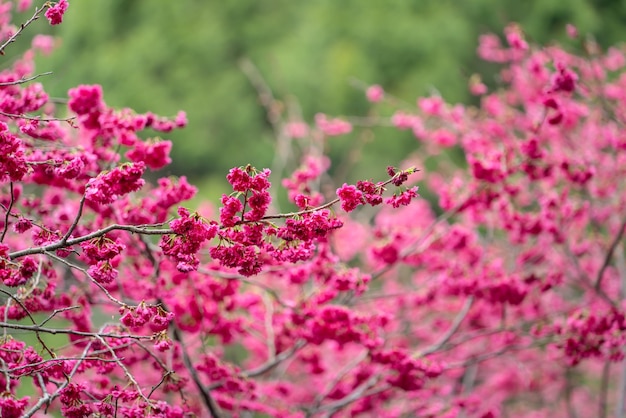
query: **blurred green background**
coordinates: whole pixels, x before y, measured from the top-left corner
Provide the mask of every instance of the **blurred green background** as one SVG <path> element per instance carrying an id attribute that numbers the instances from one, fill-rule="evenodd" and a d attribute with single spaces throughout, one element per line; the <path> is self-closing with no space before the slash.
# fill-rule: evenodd
<path id="1" fill-rule="evenodd" d="M 380 83 L 388 92 L 414 106 L 416 96 L 439 92 L 447 101 L 472 103 L 466 87 L 470 74 L 481 73 L 485 82 L 493 85 L 494 68 L 476 59 L 477 36 L 490 31 L 499 34 L 509 21 L 519 22 L 531 41 L 541 43 L 559 41 L 574 49 L 577 45 L 566 37 L 565 24 L 574 23 L 582 34 L 591 34 L 604 48 L 622 40 L 626 32 L 626 2 L 617 0 L 394 0 L 380 1 L 344 0 L 236 0 L 230 1 L 196 0 L 157 1 L 141 0 L 72 0 L 62 25 L 45 29 L 63 40 L 52 56 L 39 58 L 37 71 L 54 71 L 54 75 L 45 79 L 46 88 L 53 96 L 65 97 L 68 89 L 79 84 L 102 84 L 107 104 L 173 116 L 180 108 L 188 113 L 189 127 L 164 137 L 174 140 L 173 164 L 164 174 L 186 175 L 201 188 L 204 195 L 213 198 L 225 190 L 224 176 L 231 167 L 249 163 L 257 167 L 270 167 L 275 149 L 275 139 L 256 92 L 239 67 L 241 58 L 251 59 L 278 97 L 298 103 L 304 120 L 311 122 L 316 111 L 341 116 L 364 116 L 370 110 L 363 93 L 348 81 L 353 78 L 368 84 Z M 411 133 L 375 128 L 376 141 L 363 141 L 358 131 L 348 136 L 332 139 L 331 156 L 340 162 L 360 140 L 364 149 L 351 173 L 355 177 L 372 177 L 384 172 L 385 165 L 396 164 L 417 146 Z"/>

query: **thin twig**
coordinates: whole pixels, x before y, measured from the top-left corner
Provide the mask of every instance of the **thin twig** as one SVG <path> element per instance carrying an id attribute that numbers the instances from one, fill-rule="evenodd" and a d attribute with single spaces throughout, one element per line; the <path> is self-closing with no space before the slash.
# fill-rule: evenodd
<path id="1" fill-rule="evenodd" d="M 90 341 L 86 346 L 82 353 L 81 358 L 74 366 L 71 372 L 66 376 L 66 380 L 57 387 L 56 391 L 52 394 L 44 393 L 38 400 L 21 418 L 30 418 L 45 404 L 49 405 L 54 399 L 60 396 L 62 391 L 70 384 L 72 378 L 79 368 L 84 359 L 91 348 L 92 343 Z"/>
<path id="2" fill-rule="evenodd" d="M 19 119 L 35 121 L 42 122 L 70 122 L 76 119 L 76 116 L 73 116 L 65 118 L 47 117 L 37 116 L 33 116 L 22 114 L 16 114 L 8 113 L 0 111 L 0 115 L 14 119 Z"/>
<path id="3" fill-rule="evenodd" d="M 104 235 L 112 231 L 119 230 L 145 235 L 163 235 L 172 234 L 175 232 L 169 228 L 165 229 L 150 229 L 152 225 L 144 225 L 138 226 L 114 224 L 80 237 L 69 239 L 64 242 L 59 241 L 54 243 L 43 246 L 30 248 L 14 252 L 8 255 L 11 260 L 22 257 L 27 255 L 38 254 L 55 251 L 58 249 L 66 248 Z"/>
<path id="4" fill-rule="evenodd" d="M 123 363 L 121 359 L 117 355 L 112 347 L 105 341 L 103 337 L 97 335 L 96 337 L 108 350 L 116 364 L 121 368 L 124 373 L 126 377 L 135 388 L 140 397 L 149 405 L 152 406 L 152 401 L 145 396 L 140 386 L 132 374 Z"/>
<path id="5" fill-rule="evenodd" d="M 594 284 L 580 265 L 578 259 L 572 252 L 568 245 L 564 245 L 564 250 L 566 254 L 570 259 L 573 263 L 575 267 L 578 272 L 576 279 L 590 290 L 594 292 L 604 301 L 608 304 L 614 309 L 618 309 L 618 304 L 607 295 L 600 287 L 596 288 Z"/>
<path id="6" fill-rule="evenodd" d="M 82 216 L 83 211 L 86 198 L 86 194 L 85 196 L 84 193 L 80 201 L 78 211 L 76 216 L 73 222 L 68 230 L 61 240 L 60 242 L 61 244 L 65 244 L 77 226 Z"/>
<path id="7" fill-rule="evenodd" d="M 595 282 L 594 288 L 598 291 L 601 287 L 601 283 L 605 271 L 608 267 L 610 263 L 616 248 L 622 239 L 626 228 L 626 216 L 620 225 L 619 230 L 615 238 L 611 244 L 607 253 L 604 260 L 603 264 L 598 272 Z"/>
<path id="8" fill-rule="evenodd" d="M 610 366 L 611 362 L 610 360 L 606 360 L 603 367 L 600 384 L 600 392 L 598 396 L 598 408 L 599 413 L 598 418 L 606 418 L 608 413 L 607 402 L 608 404 L 608 392 L 610 380 Z"/>
<path id="9" fill-rule="evenodd" d="M 254 377 L 264 374 L 292 356 L 297 353 L 300 349 L 306 345 L 306 340 L 298 340 L 290 349 L 283 351 L 274 358 L 260 366 L 256 368 L 245 371 L 241 373 L 242 376 L 247 378 Z"/>
<path id="10" fill-rule="evenodd" d="M 21 308 L 26 314 L 33 324 L 33 326 L 38 326 L 34 318 L 31 313 L 19 298 L 16 297 L 10 293 L 4 290 L 0 289 L 0 292 L 6 295 L 18 304 Z M 46 345 L 38 331 L 35 331 L 36 337 L 38 341 L 47 352 L 52 356 L 54 356 L 54 354 L 50 348 Z"/>
<path id="11" fill-rule="evenodd" d="M 10 188 L 10 200 L 8 208 L 6 210 L 5 218 L 5 222 L 2 234 L 0 237 L 0 242 L 3 242 L 9 226 L 9 219 L 11 210 L 14 204 L 14 187 L 13 182 L 9 182 Z"/>
<path id="12" fill-rule="evenodd" d="M 93 332 L 78 331 L 66 329 L 52 328 L 43 327 L 38 325 L 27 325 L 5 322 L 0 322 L 0 328 L 22 330 L 26 331 L 41 332 L 55 335 L 56 334 L 64 334 L 88 337 L 96 338 L 97 336 L 101 337 L 123 339 L 148 340 L 152 340 L 153 336 L 144 336 L 128 334 L 97 333 Z"/>
<path id="13" fill-rule="evenodd" d="M 54 259 L 59 262 L 64 264 L 69 267 L 80 271 L 89 278 L 91 282 L 97 286 L 106 296 L 109 300 L 121 307 L 128 308 L 129 306 L 127 303 L 123 302 L 116 298 L 100 283 L 96 280 L 89 274 L 87 270 L 68 261 L 52 253 L 44 253 L 49 257 Z"/>
<path id="14" fill-rule="evenodd" d="M 452 324 L 446 333 L 435 343 L 429 347 L 420 352 L 415 356 L 419 357 L 423 357 L 436 352 L 442 348 L 458 330 L 461 324 L 469 312 L 473 303 L 474 299 L 473 297 L 469 297 L 466 301 L 461 310 L 457 315 L 454 320 Z"/>
<path id="15" fill-rule="evenodd" d="M 291 218 L 304 215 L 310 213 L 316 212 L 330 207 L 334 205 L 340 201 L 339 197 L 332 200 L 322 205 L 317 207 L 296 212 L 285 213 L 281 214 L 273 215 L 267 215 L 261 218 L 261 220 L 280 219 Z M 404 174 L 410 173 L 414 173 L 420 170 L 415 169 L 411 169 L 409 170 L 400 171 L 394 175 L 394 176 L 379 184 L 376 186 L 382 187 L 386 186 L 391 183 L 400 176 Z M 239 222 L 242 223 L 247 223 L 245 222 Z"/>
<path id="16" fill-rule="evenodd" d="M 367 380 L 355 389 L 349 394 L 343 398 L 331 403 L 323 405 L 318 408 L 318 411 L 327 411 L 326 417 L 332 416 L 335 412 L 360 399 L 366 396 L 366 392 L 371 388 L 378 383 L 380 376 L 372 376 Z"/>
<path id="17" fill-rule="evenodd" d="M 46 319 L 39 323 L 39 326 L 42 326 L 52 319 L 58 314 L 67 311 L 81 308 L 81 306 L 77 305 L 73 305 L 75 306 L 72 306 L 56 309 L 49 315 Z"/>
<path id="18" fill-rule="evenodd" d="M 310 409 L 313 411 L 319 410 L 318 409 L 321 404 L 335 388 L 344 377 L 351 371 L 358 366 L 361 362 L 367 358 L 369 354 L 368 351 L 366 351 L 359 356 L 358 356 L 341 370 L 339 371 L 329 384 L 327 384 L 323 391 L 319 393 L 313 401 L 313 405 Z"/>
<path id="19" fill-rule="evenodd" d="M 36 7 L 34 13 L 31 18 L 26 21 L 26 22 L 21 24 L 18 30 L 6 41 L 0 46 L 0 55 L 4 55 L 4 50 L 9 44 L 13 43 L 22 32 L 23 30 L 40 17 L 40 14 L 44 11 L 45 7 L 38 8 Z"/>
<path id="20" fill-rule="evenodd" d="M 12 373 L 18 371 L 25 369 L 32 368 L 39 366 L 46 366 L 50 363 L 59 363 L 65 361 L 74 361 L 79 360 L 83 361 L 87 360 L 91 361 L 114 362 L 117 360 L 111 359 L 106 359 L 101 357 L 93 356 L 86 357 L 59 357 L 47 359 L 37 362 L 27 364 L 5 369 L 0 370 L 0 372 Z M 101 350 L 98 352 L 93 352 L 90 354 L 98 354 L 107 353 L 110 351 L 108 350 Z M 39 371 L 44 368 L 36 370 Z M 51 368 L 54 364 L 50 365 Z M 120 347 L 115 347 L 118 349 Z"/>
<path id="21" fill-rule="evenodd" d="M 156 385 L 152 387 L 148 395 L 147 394 L 147 398 L 150 398 L 155 391 L 165 382 L 167 378 L 175 372 L 171 370 L 170 370 L 163 374 L 163 375 L 160 380 Z"/>
<path id="22" fill-rule="evenodd" d="M 209 389 L 205 388 L 199 377 L 195 368 L 190 358 L 177 326 L 175 324 L 171 324 L 174 340 L 180 344 L 181 351 L 183 355 L 183 361 L 187 369 L 191 376 L 193 381 L 210 413 L 213 418 L 221 418 L 222 416 L 220 408 L 210 393 Z"/>
<path id="23" fill-rule="evenodd" d="M 50 75 L 53 73 L 51 72 L 45 72 L 31 77 L 25 78 L 24 77 L 18 80 L 9 82 L 2 82 L 0 83 L 0 87 L 16 85 L 27 83 L 27 82 L 32 81 L 40 77 Z"/>

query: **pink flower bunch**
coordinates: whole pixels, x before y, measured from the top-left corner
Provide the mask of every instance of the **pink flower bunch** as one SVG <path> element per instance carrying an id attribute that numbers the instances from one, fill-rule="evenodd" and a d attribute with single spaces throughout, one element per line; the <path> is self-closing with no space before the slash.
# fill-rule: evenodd
<path id="1" fill-rule="evenodd" d="M 0 396 L 0 413 L 2 417 L 11 418 L 18 418 L 23 417 L 23 413 L 25 409 L 29 402 L 30 397 L 25 397 L 18 399 L 9 393 L 4 395 Z"/>
<path id="2" fill-rule="evenodd" d="M 5 182 L 8 180 L 13 181 L 20 181 L 27 173 L 29 168 L 24 157 L 24 150 L 20 140 L 10 132 L 6 123 L 0 121 L 0 181 Z"/>
<path id="3" fill-rule="evenodd" d="M 328 169 L 330 162 L 327 157 L 318 158 L 308 155 L 303 158 L 301 166 L 295 170 L 290 178 L 283 179 L 282 184 L 287 190 L 289 199 L 301 209 L 318 206 L 323 202 L 323 196 L 317 191 L 312 188 L 312 184 Z"/>
<path id="4" fill-rule="evenodd" d="M 401 171 L 397 171 L 394 167 L 388 167 L 387 172 L 391 178 L 385 182 L 374 183 L 370 181 L 358 181 L 356 185 L 349 185 L 345 183 L 336 192 L 341 204 L 342 209 L 347 212 L 350 212 L 360 205 L 367 204 L 374 206 L 381 204 L 383 202 L 382 193 L 386 190 L 385 186 L 390 183 L 394 184 L 396 187 L 400 187 L 408 180 L 408 176 L 417 170 L 411 169 Z M 417 192 L 418 188 L 414 187 L 398 193 L 392 197 L 384 199 L 385 203 L 391 205 L 396 208 L 402 205 L 408 205 L 412 199 L 418 197 Z"/>
<path id="5" fill-rule="evenodd" d="M 171 141 L 155 140 L 157 141 L 138 142 L 135 147 L 126 153 L 127 158 L 131 161 L 136 162 L 143 162 L 148 167 L 153 170 L 158 170 L 170 164 L 171 162 L 170 153 L 172 145 Z"/>
<path id="6" fill-rule="evenodd" d="M 45 16 L 48 20 L 51 25 L 57 25 L 63 22 L 63 16 L 67 9 L 69 4 L 67 0 L 59 0 L 57 3 L 49 7 L 47 11 L 45 12 Z"/>
<path id="7" fill-rule="evenodd" d="M 111 283 L 117 278 L 118 272 L 114 267 L 118 262 L 114 260 L 126 247 L 117 240 L 111 239 L 103 235 L 88 241 L 84 241 L 80 245 L 83 251 L 82 255 L 86 262 L 89 266 L 88 273 L 93 279 L 100 283 Z"/>
<path id="8" fill-rule="evenodd" d="M 177 210 L 180 218 L 174 220 L 169 224 L 175 235 L 165 236 L 161 239 L 160 246 L 164 254 L 173 257 L 177 262 L 177 270 L 187 272 L 197 269 L 199 264 L 197 253 L 206 241 L 213 239 L 218 234 L 218 225 L 214 222 L 206 222 L 201 216 L 196 213 L 191 214 L 187 209 L 181 207 Z"/>
<path id="9" fill-rule="evenodd" d="M 319 114 L 308 141 L 287 141 L 302 165 L 281 181 L 293 208 L 277 214 L 269 171 L 248 166 L 232 168 L 226 177 L 233 191 L 222 197 L 220 208 L 201 206 L 197 213 L 178 206 L 197 192 L 184 178 L 159 178 L 153 186 L 142 179 L 146 166 L 157 171 L 169 163 L 170 141 L 143 141 L 138 133 L 147 127 L 164 133 L 187 124 L 185 113 L 169 118 L 106 107 L 100 86 L 80 86 L 69 91 L 69 109 L 78 116 L 75 124 L 57 118 L 42 85 L 24 81 L 35 75 L 31 51 L 0 74 L 0 111 L 6 113 L 45 112 L 46 120 L 0 116 L 0 278 L 4 294 L 0 308 L 5 337 L 0 339 L 0 415 L 10 417 L 47 413 L 74 416 L 164 417 L 261 415 L 282 417 L 319 416 L 545 417 L 596 416 L 626 403 L 623 387 L 625 324 L 623 243 L 626 232 L 626 184 L 621 182 L 626 164 L 625 55 L 618 47 L 605 52 L 586 39 L 587 56 L 579 57 L 554 45 L 544 48 L 529 45 L 517 25 L 505 30 L 504 43 L 496 36 L 481 37 L 479 55 L 503 64 L 500 87 L 486 90 L 478 78 L 469 83 L 478 98 L 477 109 L 449 104 L 438 96 L 416 99 L 417 106 L 389 114 L 393 129 L 408 130 L 420 149 L 400 165 L 429 165 L 418 188 L 427 199 L 418 199 L 413 169 L 387 168 L 387 180 L 335 181 L 320 139 L 353 130 L 347 122 Z M 0 33 L 11 33 L 9 2 L 0 6 Z M 382 88 L 370 91 L 370 101 L 382 98 Z M 48 5 L 48 11 L 67 7 L 63 1 Z M 359 205 L 377 206 L 357 212 Z"/>
<path id="10" fill-rule="evenodd" d="M 103 99 L 102 88 L 98 85 L 81 85 L 68 91 L 69 100 L 68 101 L 68 108 L 80 116 L 84 116 L 101 112 L 105 106 Z"/>
<path id="11" fill-rule="evenodd" d="M 347 134 L 352 132 L 352 125 L 348 122 L 338 118 L 334 118 L 330 119 L 325 114 L 319 113 L 315 115 L 315 122 L 318 129 L 324 134 L 328 136 L 338 136 Z"/>
<path id="12" fill-rule="evenodd" d="M 145 183 L 142 177 L 145 170 L 145 165 L 142 161 L 135 163 L 126 163 L 109 171 L 89 180 L 86 186 L 85 192 L 85 196 L 88 201 L 100 204 L 109 204 L 113 202 L 118 198 L 132 192 L 140 190 Z"/>

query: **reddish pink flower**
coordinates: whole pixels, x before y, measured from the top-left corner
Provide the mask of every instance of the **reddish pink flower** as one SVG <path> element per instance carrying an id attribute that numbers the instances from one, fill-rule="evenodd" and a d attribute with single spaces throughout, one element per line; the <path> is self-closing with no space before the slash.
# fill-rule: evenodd
<path id="1" fill-rule="evenodd" d="M 344 183 L 344 185 L 338 189 L 336 193 L 339 198 L 341 202 L 341 206 L 344 211 L 349 212 L 353 211 L 358 206 L 363 204 L 363 192 L 359 191 L 356 186 Z"/>
<path id="2" fill-rule="evenodd" d="M 47 18 L 51 25 L 57 25 L 63 22 L 63 16 L 67 9 L 69 4 L 67 0 L 59 0 L 57 3 L 50 7 L 45 13 L 45 17 Z"/>

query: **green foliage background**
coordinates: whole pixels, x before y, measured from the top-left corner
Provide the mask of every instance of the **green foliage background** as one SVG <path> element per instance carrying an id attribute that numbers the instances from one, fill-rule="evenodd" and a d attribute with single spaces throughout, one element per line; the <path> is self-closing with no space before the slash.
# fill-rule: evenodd
<path id="1" fill-rule="evenodd" d="M 185 175 L 206 186 L 202 189 L 211 197 L 223 192 L 224 176 L 230 167 L 250 163 L 258 167 L 269 166 L 274 150 L 273 135 L 255 91 L 238 66 L 241 58 L 251 59 L 280 98 L 292 97 L 300 105 L 304 119 L 310 121 L 316 111 L 335 115 L 364 115 L 368 107 L 362 92 L 350 85 L 349 78 L 383 85 L 387 91 L 413 106 L 416 96 L 438 92 L 448 101 L 468 102 L 467 80 L 472 73 L 482 73 L 486 82 L 493 85 L 494 69 L 479 61 L 475 54 L 478 36 L 486 32 L 500 33 L 510 20 L 520 23 L 531 40 L 542 43 L 557 40 L 572 44 L 565 36 L 565 23 L 575 23 L 582 34 L 592 34 L 605 47 L 623 39 L 626 16 L 626 2 L 603 0 L 393 0 L 365 2 L 358 0 L 242 0 L 230 1 L 196 0 L 157 1 L 139 0 L 72 0 L 63 25 L 49 29 L 62 38 L 62 45 L 52 56 L 39 59 L 38 70 L 55 72 L 44 82 L 52 95 L 65 97 L 67 89 L 78 84 L 102 83 L 107 104 L 173 116 L 180 108 L 188 112 L 189 127 L 168 137 L 175 141 L 171 173 Z M 365 142 L 354 176 L 373 177 L 372 166 L 395 164 L 417 146 L 411 135 L 385 130 L 377 133 L 377 141 Z M 336 139 L 330 152 L 337 161 L 349 153 L 357 134 Z"/>

